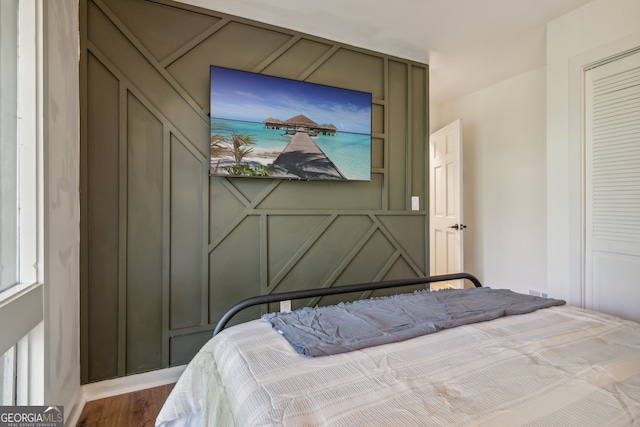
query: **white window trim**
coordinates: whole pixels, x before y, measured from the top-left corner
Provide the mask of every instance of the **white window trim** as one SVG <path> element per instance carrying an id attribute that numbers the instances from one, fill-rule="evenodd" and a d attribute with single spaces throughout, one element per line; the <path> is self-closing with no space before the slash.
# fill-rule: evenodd
<path id="1" fill-rule="evenodd" d="M 43 319 L 43 287 L 39 282 L 28 286 L 18 285 L 0 295 L 0 298 L 4 297 L 0 303 L 0 324 L 5 325 L 10 325 L 10 327 L 4 327 L 3 332 L 0 336 L 0 354 L 2 354 L 12 347 L 40 323 Z M 8 293 L 12 294 L 10 296 L 4 295 Z"/>
<path id="2" fill-rule="evenodd" d="M 0 336 L 0 355 L 15 345 L 17 349 L 17 372 L 16 403 L 20 405 L 42 404 L 44 393 L 44 293 L 43 286 L 44 234 L 43 205 L 44 198 L 43 171 L 43 108 L 42 95 L 43 91 L 42 48 L 43 9 L 42 0 L 20 0 L 18 22 L 18 121 L 17 130 L 19 147 L 18 180 L 19 207 L 18 222 L 19 256 L 18 271 L 20 284 L 0 293 L 0 325 L 8 325 Z"/>
<path id="3" fill-rule="evenodd" d="M 42 0 L 20 0 L 19 28 L 18 89 L 18 110 L 19 172 L 19 210 L 20 250 L 19 275 L 21 283 L 37 283 L 43 281 L 43 215 L 42 210 L 44 197 L 43 190 L 43 130 L 42 93 L 43 84 L 42 65 Z"/>

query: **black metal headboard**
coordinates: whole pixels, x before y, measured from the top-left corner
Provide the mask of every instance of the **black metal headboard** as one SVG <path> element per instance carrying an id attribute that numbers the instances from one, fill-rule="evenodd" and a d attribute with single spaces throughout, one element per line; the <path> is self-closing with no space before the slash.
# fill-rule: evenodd
<path id="1" fill-rule="evenodd" d="M 214 335 L 218 334 L 224 328 L 234 315 L 248 307 L 264 304 L 290 300 L 348 293 L 353 292 L 360 292 L 388 288 L 437 282 L 461 279 L 466 279 L 472 282 L 475 287 L 482 287 L 481 282 L 474 276 L 468 273 L 456 273 L 444 275 L 428 276 L 414 278 L 374 282 L 350 285 L 287 292 L 256 296 L 245 299 L 237 303 L 225 312 L 217 324 L 214 330 Z"/>

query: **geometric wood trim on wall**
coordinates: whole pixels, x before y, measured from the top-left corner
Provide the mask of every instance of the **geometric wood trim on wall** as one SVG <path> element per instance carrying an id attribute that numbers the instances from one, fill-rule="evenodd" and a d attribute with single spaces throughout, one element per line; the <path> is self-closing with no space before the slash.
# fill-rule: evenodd
<path id="1" fill-rule="evenodd" d="M 90 382 L 187 363 L 207 339 L 221 314 L 239 299 L 259 294 L 424 275 L 428 271 L 426 148 L 428 121 L 428 66 L 422 64 L 216 12 L 167 1 L 130 0 L 82 0 L 81 5 L 81 201 L 82 383 Z M 225 67 L 368 92 L 373 94 L 372 123 L 372 174 L 370 182 L 304 182 L 280 180 L 209 177 L 209 65 Z M 234 323 L 257 317 L 266 307 L 254 307 L 237 316 Z M 294 306 L 335 302 L 332 297 L 294 302 Z M 421 210 L 410 211 L 410 196 L 421 197 Z"/>

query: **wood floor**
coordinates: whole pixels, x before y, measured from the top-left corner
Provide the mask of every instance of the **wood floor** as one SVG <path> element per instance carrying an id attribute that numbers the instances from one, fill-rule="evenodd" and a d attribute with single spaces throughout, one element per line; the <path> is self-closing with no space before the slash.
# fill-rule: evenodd
<path id="1" fill-rule="evenodd" d="M 88 427 L 92 426 L 107 427 L 129 427 L 154 426 L 156 418 L 161 408 L 175 384 L 167 385 L 102 399 L 86 402 L 76 427 Z"/>

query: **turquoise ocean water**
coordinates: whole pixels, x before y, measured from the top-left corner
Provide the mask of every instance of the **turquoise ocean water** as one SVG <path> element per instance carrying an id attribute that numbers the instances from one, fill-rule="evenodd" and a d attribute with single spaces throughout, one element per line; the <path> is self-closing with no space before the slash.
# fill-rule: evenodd
<path id="1" fill-rule="evenodd" d="M 335 136 L 318 135 L 313 140 L 346 177 L 351 180 L 370 180 L 371 150 L 371 140 L 369 135 L 342 132 L 338 132 Z M 265 129 L 264 124 L 260 123 L 211 118 L 211 133 L 217 133 L 228 136 L 232 131 L 252 135 L 256 140 L 255 148 L 271 151 L 282 151 L 290 140 L 290 136 L 284 136 L 284 129 Z"/>

